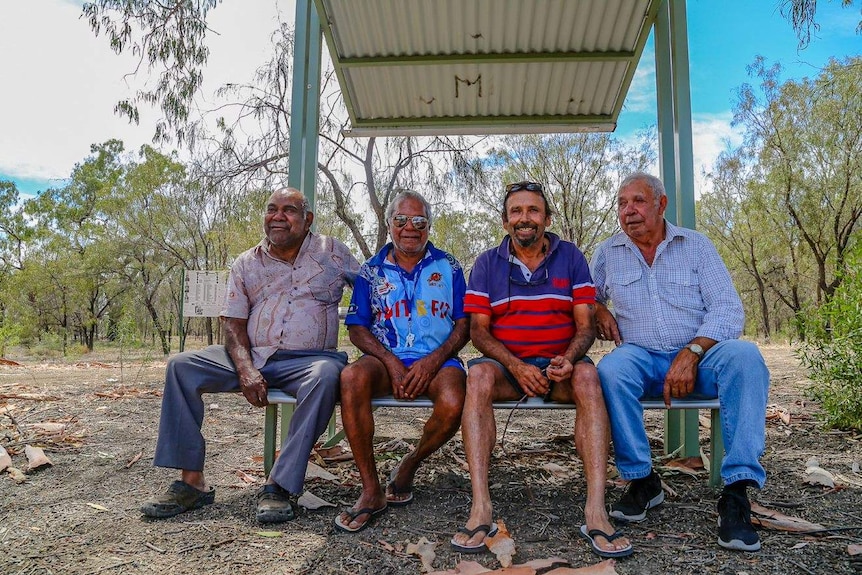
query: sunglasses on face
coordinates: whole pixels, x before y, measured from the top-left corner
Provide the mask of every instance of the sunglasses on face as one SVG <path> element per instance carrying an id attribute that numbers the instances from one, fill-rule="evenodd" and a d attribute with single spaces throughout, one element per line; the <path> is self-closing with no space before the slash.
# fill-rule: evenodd
<path id="1" fill-rule="evenodd" d="M 392 221 L 397 228 L 402 228 L 406 226 L 409 221 L 413 226 L 416 230 L 424 230 L 428 225 L 428 219 L 423 216 L 409 216 L 400 214 L 393 216 Z"/>
<path id="2" fill-rule="evenodd" d="M 519 191 L 527 191 L 536 192 L 542 194 L 544 190 L 542 184 L 528 181 L 523 181 L 510 184 L 506 186 L 505 191 L 507 195 Z"/>

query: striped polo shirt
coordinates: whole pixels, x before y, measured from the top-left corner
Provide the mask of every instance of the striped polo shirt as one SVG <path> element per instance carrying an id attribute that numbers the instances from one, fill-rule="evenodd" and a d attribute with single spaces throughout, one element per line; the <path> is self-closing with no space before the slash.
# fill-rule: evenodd
<path id="1" fill-rule="evenodd" d="M 491 316 L 491 335 L 503 344 L 518 358 L 539 357 L 551 358 L 564 353 L 575 334 L 574 305 L 595 303 L 595 290 L 585 257 L 573 243 L 562 240 L 554 233 L 545 232 L 551 244 L 544 260 L 535 271 L 527 275 L 510 250 L 510 237 L 505 237 L 500 245 L 481 254 L 472 269 L 467 288 L 464 308 L 467 313 Z"/>

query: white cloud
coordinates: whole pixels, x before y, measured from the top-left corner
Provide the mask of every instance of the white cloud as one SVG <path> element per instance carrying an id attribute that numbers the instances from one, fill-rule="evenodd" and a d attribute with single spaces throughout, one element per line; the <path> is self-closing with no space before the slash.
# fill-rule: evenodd
<path id="1" fill-rule="evenodd" d="M 721 152 L 733 147 L 737 147 L 743 143 L 743 135 L 741 129 L 731 125 L 732 113 L 729 111 L 715 114 L 695 114 L 692 119 L 692 132 L 695 184 L 695 191 L 697 196 L 707 190 L 707 184 L 702 173 L 711 171 Z"/>
<path id="2" fill-rule="evenodd" d="M 118 101 L 133 95 L 145 78 L 126 77 L 137 65 L 131 55 L 118 56 L 111 51 L 105 36 L 95 37 L 86 20 L 80 18 L 80 4 L 61 0 L 42 0 L 38 2 L 0 2 L 0 75 L 3 85 L 0 98 L 0 172 L 21 178 L 46 179 L 64 179 L 89 153 L 90 145 L 114 138 L 122 139 L 129 150 L 151 141 L 158 110 L 141 109 L 141 126 L 135 126 L 114 114 L 113 109 Z M 247 81 L 268 56 L 271 32 L 277 27 L 276 4 L 280 4 L 284 20 L 293 21 L 293 3 L 267 0 L 222 3 L 211 13 L 209 43 L 212 53 L 205 75 L 205 92 L 210 93 L 222 83 Z"/>

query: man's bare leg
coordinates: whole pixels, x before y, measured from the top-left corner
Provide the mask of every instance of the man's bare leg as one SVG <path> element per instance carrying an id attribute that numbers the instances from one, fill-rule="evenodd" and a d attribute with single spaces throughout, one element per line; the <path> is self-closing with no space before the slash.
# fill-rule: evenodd
<path id="1" fill-rule="evenodd" d="M 381 362 L 372 356 L 365 356 L 344 368 L 341 374 L 341 409 L 343 429 L 348 440 L 362 482 L 362 493 L 352 509 L 380 509 L 386 506 L 386 498 L 380 484 L 373 452 L 374 421 L 372 412 L 371 399 L 376 395 L 382 395 L 391 391 L 390 380 L 387 371 Z M 362 514 L 352 519 L 346 512 L 341 514 L 341 521 L 351 529 L 357 528 L 370 519 L 369 514 Z"/>
<path id="2" fill-rule="evenodd" d="M 467 391 L 461 423 L 463 443 L 470 472 L 472 499 L 470 515 L 464 527 L 468 530 L 474 529 L 480 525 L 491 525 L 493 520 L 493 512 L 488 479 L 491 455 L 496 439 L 496 426 L 492 403 L 496 400 L 519 398 L 518 394 L 495 365 L 488 363 L 481 363 L 471 367 L 468 374 Z M 464 533 L 458 532 L 453 536 L 453 542 L 459 545 L 470 547 L 480 545 L 487 533 L 479 532 L 471 537 Z"/>
<path id="3" fill-rule="evenodd" d="M 463 370 L 453 367 L 443 367 L 432 380 L 426 393 L 434 405 L 431 417 L 426 421 L 421 438 L 415 449 L 404 457 L 397 466 L 394 473 L 393 485 L 387 488 L 386 498 L 391 502 L 403 501 L 410 497 L 415 473 L 422 462 L 455 435 L 461 423 L 461 415 L 465 397 L 465 374 Z"/>
<path id="4" fill-rule="evenodd" d="M 609 421 L 596 369 L 591 363 L 578 362 L 572 375 L 570 390 L 560 385 L 560 393 L 571 397 L 558 397 L 555 392 L 553 398 L 558 401 L 573 401 L 576 405 L 575 438 L 576 448 L 583 462 L 587 484 L 587 498 L 585 508 L 585 517 L 588 530 L 599 530 L 610 535 L 616 531 L 609 518 L 605 506 L 605 492 L 610 436 Z M 601 537 L 596 537 L 596 543 L 603 549 L 609 551 L 624 549 L 630 544 L 627 538 L 621 537 L 611 542 Z"/>

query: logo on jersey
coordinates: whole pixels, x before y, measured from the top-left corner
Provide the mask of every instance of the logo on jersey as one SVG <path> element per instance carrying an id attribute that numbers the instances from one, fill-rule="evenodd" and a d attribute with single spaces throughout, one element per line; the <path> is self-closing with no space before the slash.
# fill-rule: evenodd
<path id="1" fill-rule="evenodd" d="M 374 283 L 373 290 L 380 298 L 395 290 L 396 286 L 390 282 L 387 278 L 383 277 L 376 277 Z"/>
<path id="2" fill-rule="evenodd" d="M 428 285 L 434 287 L 439 287 L 442 283 L 443 278 L 441 272 L 433 272 L 428 276 L 427 281 Z"/>

